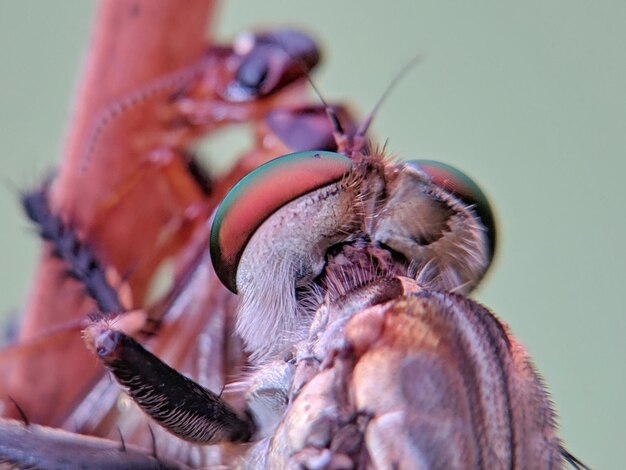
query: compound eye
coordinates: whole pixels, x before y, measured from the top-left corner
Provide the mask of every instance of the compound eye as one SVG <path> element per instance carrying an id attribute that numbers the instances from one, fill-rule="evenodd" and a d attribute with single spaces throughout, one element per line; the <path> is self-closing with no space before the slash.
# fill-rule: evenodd
<path id="1" fill-rule="evenodd" d="M 491 260 L 494 256 L 496 245 L 496 230 L 494 214 L 486 196 L 477 183 L 465 174 L 456 168 L 441 162 L 430 160 L 413 160 L 405 162 L 406 164 L 427 175 L 434 184 L 455 196 L 469 206 L 472 206 L 475 213 L 480 219 L 486 229 L 490 258 Z"/>
<path id="2" fill-rule="evenodd" d="M 236 279 L 238 264 L 248 242 L 258 227 L 277 210 L 286 204 L 310 192 L 338 181 L 351 171 L 352 163 L 348 157 L 337 153 L 325 151 L 307 151 L 292 154 L 275 159 L 261 166 L 243 178 L 230 191 L 217 209 L 211 230 L 210 247 L 212 261 L 217 274 L 223 284 L 233 292 L 237 292 Z"/>
<path id="3" fill-rule="evenodd" d="M 236 76 L 236 81 L 244 88 L 249 91 L 251 95 L 258 94 L 268 76 L 270 67 L 267 58 L 261 55 L 257 54 L 249 57 L 244 61 L 238 70 Z"/>
<path id="4" fill-rule="evenodd" d="M 242 35 L 235 41 L 234 48 L 237 53 L 243 57 L 236 74 L 235 80 L 228 85 L 224 97 L 231 102 L 244 102 L 267 96 L 283 88 L 293 82 L 303 77 L 319 62 L 320 56 L 319 50 L 312 38 L 298 31 L 286 29 L 271 32 L 254 34 L 246 33 Z"/>

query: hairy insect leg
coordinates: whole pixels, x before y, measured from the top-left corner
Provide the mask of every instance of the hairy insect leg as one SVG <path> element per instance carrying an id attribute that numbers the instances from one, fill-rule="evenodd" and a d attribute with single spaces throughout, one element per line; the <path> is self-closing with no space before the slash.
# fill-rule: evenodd
<path id="1" fill-rule="evenodd" d="M 150 416 L 167 430 L 183 439 L 196 443 L 211 444 L 227 441 L 232 442 L 246 442 L 250 440 L 255 431 L 255 425 L 249 413 L 241 416 L 218 395 L 210 391 L 174 370 L 121 331 L 113 329 L 107 320 L 101 320 L 88 327 L 84 333 L 87 344 L 101 360 L 136 403 Z"/>
<path id="2" fill-rule="evenodd" d="M 79 238 L 73 229 L 62 219 L 60 215 L 52 211 L 48 199 L 48 188 L 45 184 L 43 188 L 24 194 L 22 198 L 23 208 L 27 215 L 37 227 L 42 238 L 51 244 L 53 256 L 63 261 L 66 267 L 66 274 L 81 283 L 90 297 L 96 302 L 100 311 L 105 312 L 118 312 L 124 310 L 122 303 L 116 290 L 107 278 L 107 271 L 86 245 Z"/>
<path id="3" fill-rule="evenodd" d="M 41 188 L 24 194 L 22 200 L 26 214 L 35 224 L 42 238 L 48 242 L 49 254 L 54 260 L 56 275 L 54 281 L 59 296 L 72 301 L 78 315 L 64 315 L 55 317 L 56 323 L 50 321 L 45 328 L 34 324 L 37 320 L 32 317 L 25 318 L 16 344 L 2 351 L 0 355 L 2 366 L 0 377 L 0 401 L 9 395 L 17 398 L 33 421 L 57 425 L 63 418 L 64 412 L 102 371 L 89 357 L 77 333 L 84 328 L 84 312 L 94 309 L 94 303 L 101 312 L 119 312 L 125 310 L 125 306 L 130 304 L 129 296 L 121 295 L 122 285 L 118 282 L 119 276 L 112 267 L 103 265 L 88 246 L 82 242 L 72 226 L 50 207 L 48 199 L 48 183 Z M 40 406 L 41 400 L 33 389 L 33 382 L 44 390 L 56 390 L 56 394 L 49 391 L 46 400 L 54 400 L 56 406 L 44 408 Z M 53 356 L 64 352 L 77 361 L 72 368 L 64 369 Z M 74 279 L 81 290 L 80 297 L 74 288 L 68 288 Z M 2 414 L 15 417 L 10 406 Z M 78 357 L 84 357 L 86 361 L 78 361 Z M 68 380 L 62 380 L 67 373 Z"/>
<path id="4" fill-rule="evenodd" d="M 234 311 L 235 303 L 232 294 L 218 287 L 219 281 L 211 268 L 205 242 L 195 246 L 202 249 L 203 256 L 191 252 L 187 261 L 182 261 L 183 268 L 177 272 L 173 286 L 166 296 L 147 310 L 149 321 L 142 330 L 151 333 L 144 344 L 142 335 L 132 334 L 164 362 L 207 388 L 217 391 L 222 390 L 228 377 L 239 376 L 247 360 L 241 342 L 234 332 Z M 151 445 L 151 437 L 147 432 L 150 419 L 121 389 L 109 376 L 103 376 L 75 406 L 62 425 L 63 429 L 116 440 L 120 428 L 126 441 L 148 450 Z M 201 466 L 216 465 L 241 453 L 241 447 L 232 445 L 204 446 L 182 440 L 162 427 L 154 426 L 154 432 L 160 455 Z M 223 392 L 229 403 L 235 404 L 236 409 L 242 409 L 244 401 L 241 390 L 227 389 Z M 114 327 L 128 333 L 127 328 L 119 328 L 116 319 Z"/>
<path id="5" fill-rule="evenodd" d="M 168 77 L 158 79 L 106 108 L 95 125 L 83 163 L 87 163 L 96 149 L 98 142 L 107 132 L 120 126 L 128 117 L 141 112 L 152 117 L 152 124 L 129 132 L 134 135 L 129 157 L 140 158 L 139 167 L 121 174 L 121 180 L 113 185 L 110 195 L 97 205 L 96 212 L 88 217 L 96 222 L 89 230 L 97 233 L 102 223 L 109 220 L 102 216 L 113 210 L 150 173 L 157 187 L 165 184 L 173 196 L 163 198 L 166 204 L 173 205 L 175 210 L 184 212 L 198 197 L 197 185 L 189 184 L 189 170 L 184 150 L 199 136 L 205 136 L 226 125 L 244 122 L 257 124 L 270 109 L 305 95 L 299 87 L 289 87 L 302 79 L 319 61 L 319 52 L 315 42 L 305 34 L 292 30 L 277 30 L 264 33 L 245 33 L 231 46 L 215 46 L 210 48 L 194 63 Z"/>

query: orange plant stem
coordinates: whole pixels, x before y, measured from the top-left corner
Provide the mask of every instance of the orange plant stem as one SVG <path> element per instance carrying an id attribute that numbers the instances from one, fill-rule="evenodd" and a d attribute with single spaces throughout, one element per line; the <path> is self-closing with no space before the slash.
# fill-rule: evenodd
<path id="1" fill-rule="evenodd" d="M 83 173 L 80 162 L 97 118 L 107 106 L 152 81 L 197 60 L 208 43 L 206 36 L 215 6 L 213 0 L 102 0 L 96 14 L 91 40 L 84 65 L 82 80 L 76 94 L 75 105 L 59 173 L 51 189 L 51 201 L 55 210 L 82 233 L 87 234 L 99 207 L 122 177 L 136 170 L 137 164 L 130 135 L 141 135 L 147 132 L 158 132 L 158 123 L 141 112 L 130 112 L 107 127 L 93 152 L 89 166 Z M 79 335 L 75 334 L 68 340 L 64 338 L 56 347 L 11 364 L 10 375 L 0 383 L 0 392 L 15 398 L 31 421 L 58 425 L 84 391 L 102 371 L 84 347 Z M 60 324 L 69 323 L 85 314 L 91 306 L 79 292 L 79 287 L 63 278 L 63 264 L 52 256 L 47 248 L 41 256 L 26 307 L 19 340 L 25 341 Z M 145 233 L 136 233 L 136 224 L 128 223 L 143 210 L 138 201 L 134 201 L 134 210 L 121 210 L 108 233 L 96 234 L 98 255 L 122 271 L 130 266 L 129 249 L 140 258 L 151 246 L 143 240 L 162 222 L 162 215 L 148 207 L 141 220 Z M 157 182 L 145 181 L 141 189 L 148 199 Z"/>

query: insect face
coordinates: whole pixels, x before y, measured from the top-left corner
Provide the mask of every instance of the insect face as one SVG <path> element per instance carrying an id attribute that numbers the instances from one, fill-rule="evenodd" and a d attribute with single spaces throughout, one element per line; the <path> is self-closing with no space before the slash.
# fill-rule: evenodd
<path id="1" fill-rule="evenodd" d="M 484 275 L 493 254 L 493 216 L 486 199 L 476 184 L 450 166 L 424 161 L 392 164 L 381 155 L 355 151 L 348 157 L 326 152 L 311 152 L 279 158 L 244 179 L 233 198 L 243 203 L 237 218 L 227 212 L 238 212 L 229 199 L 215 217 L 211 247 L 218 272 L 223 261 L 222 280 L 235 285 L 240 296 L 237 327 L 257 367 L 247 381 L 246 405 L 258 426 L 248 464 L 254 467 L 308 465 L 323 457 L 334 465 L 364 460 L 376 468 L 411 467 L 418 461 L 429 467 L 491 466 L 505 461 L 518 466 L 557 465 L 562 457 L 547 395 L 529 365 L 525 352 L 488 311 L 458 294 L 470 291 Z M 337 171 L 320 172 L 328 183 L 299 196 L 294 187 L 305 187 L 308 180 L 282 179 L 276 175 L 307 173 L 311 166 L 325 170 L 345 160 L 344 175 Z M 240 230 L 233 246 L 223 246 L 232 239 L 220 235 L 236 229 Z M 543 435 L 536 447 L 526 439 L 535 434 Z M 257 200 L 259 210 L 242 209 Z M 258 191 L 274 190 L 271 196 L 259 197 Z M 520 444 L 511 444 L 514 435 L 522 436 Z"/>
<path id="2" fill-rule="evenodd" d="M 211 247 L 216 268 L 227 285 L 235 287 L 241 296 L 238 318 L 238 330 L 255 357 L 283 351 L 285 338 L 295 338 L 307 323 L 307 313 L 301 310 L 297 297 L 297 292 L 312 290 L 326 263 L 328 253 L 333 247 L 348 243 L 363 246 L 383 247 L 396 255 L 397 261 L 387 271 L 406 276 L 411 271 L 425 288 L 466 293 L 474 287 L 487 269 L 492 252 L 493 227 L 488 231 L 473 204 L 468 205 L 447 183 L 458 171 L 442 166 L 436 180 L 426 172 L 432 168 L 418 162 L 391 164 L 381 155 L 356 154 L 351 160 L 341 155 L 321 152 L 309 152 L 280 158 L 258 169 L 243 180 L 226 199 L 216 216 Z M 493 220 L 488 203 L 475 183 L 469 183 L 457 190 L 471 188 L 481 200 L 483 217 Z"/>

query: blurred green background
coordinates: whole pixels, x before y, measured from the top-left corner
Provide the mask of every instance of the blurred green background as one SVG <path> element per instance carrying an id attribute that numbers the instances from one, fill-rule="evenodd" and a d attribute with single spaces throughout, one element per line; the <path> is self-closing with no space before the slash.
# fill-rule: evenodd
<path id="1" fill-rule="evenodd" d="M 520 2 L 358 1 L 265 1 L 256 3 L 240 2 L 223 5 L 217 20 L 217 34 L 225 39 L 246 28 L 279 25 L 301 26 L 318 36 L 325 53 L 324 65 L 314 78 L 328 100 L 347 100 L 364 113 L 371 109 L 396 72 L 418 52 L 424 59 L 396 89 L 375 119 L 372 136 L 389 140 L 388 148 L 404 157 L 437 159 L 459 166 L 476 178 L 494 201 L 500 224 L 500 248 L 495 267 L 476 297 L 504 319 L 529 350 L 550 389 L 560 416 L 561 434 L 568 448 L 594 469 L 626 468 L 624 449 L 626 414 L 623 397 L 626 384 L 626 317 L 621 295 L 626 261 L 626 190 L 623 183 L 626 166 L 626 2 L 595 2 L 564 0 Z M 62 2 L 3 0 L 0 4 L 0 141 L 3 145 L 0 193 L 0 313 L 16 312 L 26 296 L 39 245 L 16 205 L 16 189 L 34 186 L 58 158 L 95 2 L 82 0 L 66 0 Z"/>

